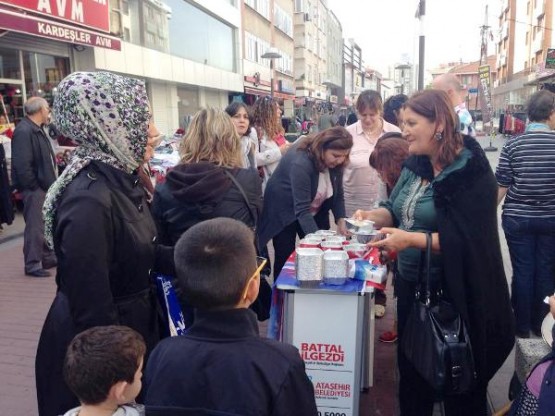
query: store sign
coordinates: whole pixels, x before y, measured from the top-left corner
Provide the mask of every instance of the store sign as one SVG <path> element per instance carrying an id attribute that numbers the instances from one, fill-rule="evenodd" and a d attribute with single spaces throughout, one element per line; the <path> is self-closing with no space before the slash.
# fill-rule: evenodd
<path id="1" fill-rule="evenodd" d="M 7 9 L 0 8 L 0 28 L 17 32 L 30 34 L 42 37 L 70 43 L 116 50 L 121 50 L 121 41 L 117 38 L 72 26 L 67 25 L 28 15 L 21 14 Z"/>
<path id="2" fill-rule="evenodd" d="M 108 0 L 0 0 L 0 4 L 8 5 L 68 22 L 109 33 L 110 29 L 109 22 L 110 9 Z"/>
<path id="3" fill-rule="evenodd" d="M 488 123 L 491 121 L 493 112 L 492 101 L 491 96 L 490 67 L 489 65 L 485 65 L 478 68 L 479 82 L 479 92 L 480 106 L 482 114 L 483 123 Z"/>
<path id="4" fill-rule="evenodd" d="M 358 394 L 360 375 L 359 370 L 361 363 L 356 361 L 357 351 L 357 328 L 356 319 L 358 311 L 358 296 L 340 296 L 333 294 L 322 294 L 316 295 L 297 292 L 294 301 L 294 325 L 292 329 L 292 343 L 298 348 L 299 352 L 305 363 L 306 372 L 314 386 L 315 397 L 319 415 L 330 415 L 353 416 L 358 414 L 358 398 Z M 334 304 L 333 309 L 325 306 L 330 304 Z"/>
<path id="5" fill-rule="evenodd" d="M 548 49 L 547 50 L 545 64 L 545 69 L 555 69 L 555 49 L 550 48 Z"/>

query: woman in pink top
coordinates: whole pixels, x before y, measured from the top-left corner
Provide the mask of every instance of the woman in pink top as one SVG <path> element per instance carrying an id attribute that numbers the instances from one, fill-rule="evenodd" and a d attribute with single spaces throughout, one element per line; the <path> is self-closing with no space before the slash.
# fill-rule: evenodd
<path id="1" fill-rule="evenodd" d="M 386 198 L 385 186 L 381 181 L 376 170 L 369 166 L 368 160 L 378 139 L 386 132 L 400 132 L 400 128 L 383 120 L 383 103 L 379 92 L 371 90 L 365 90 L 359 95 L 356 105 L 359 121 L 347 127 L 353 138 L 354 142 L 350 155 L 350 163 L 344 168 L 343 181 L 346 216 L 351 217 L 357 209 L 365 209 Z"/>

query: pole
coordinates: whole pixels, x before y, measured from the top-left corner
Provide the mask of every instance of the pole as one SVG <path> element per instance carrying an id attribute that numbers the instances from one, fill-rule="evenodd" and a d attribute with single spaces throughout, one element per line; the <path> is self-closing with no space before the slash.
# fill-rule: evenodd
<path id="1" fill-rule="evenodd" d="M 481 67 L 483 63 L 487 64 L 488 35 L 490 31 L 490 27 L 488 24 L 488 4 L 485 7 L 485 15 L 484 24 L 480 27 L 481 33 L 481 43 L 480 60 L 479 67 Z M 493 114 L 490 114 L 489 144 L 489 146 L 485 147 L 484 151 L 489 152 L 498 151 L 497 147 L 493 146 L 492 142 L 493 124 Z M 478 85 L 478 93 L 476 99 L 476 104 L 478 103 L 478 99 L 481 90 Z M 489 110 L 486 108 L 482 108 L 482 117 L 484 116 L 484 112 Z M 481 83 L 480 79 L 478 79 L 478 83 Z"/>
<path id="2" fill-rule="evenodd" d="M 419 59 L 418 82 L 418 90 L 424 90 L 424 78 L 425 56 L 425 40 L 424 27 L 425 5 L 425 0 L 420 0 L 419 3 L 417 14 L 420 21 L 419 51 Z"/>
<path id="3" fill-rule="evenodd" d="M 270 95 L 273 99 L 274 95 L 274 58 L 270 58 L 270 62 L 271 78 Z"/>

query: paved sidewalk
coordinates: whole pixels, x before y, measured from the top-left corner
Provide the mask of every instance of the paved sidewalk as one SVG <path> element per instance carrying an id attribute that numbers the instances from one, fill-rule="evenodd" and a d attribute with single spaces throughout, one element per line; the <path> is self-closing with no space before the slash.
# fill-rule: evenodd
<path id="1" fill-rule="evenodd" d="M 0 245 L 0 268 L 2 272 L 0 280 L 0 414 L 14 416 L 28 416 L 37 414 L 34 366 L 37 344 L 41 329 L 49 307 L 54 297 L 55 289 L 54 277 L 41 279 L 25 277 L 23 267 L 22 238 L 10 242 L 6 242 Z"/>

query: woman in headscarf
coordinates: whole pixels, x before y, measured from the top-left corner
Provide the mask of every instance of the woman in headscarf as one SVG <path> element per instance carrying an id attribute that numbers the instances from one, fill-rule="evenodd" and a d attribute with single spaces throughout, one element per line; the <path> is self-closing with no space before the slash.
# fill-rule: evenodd
<path id="1" fill-rule="evenodd" d="M 138 331 L 147 343 L 147 355 L 159 339 L 154 296 L 150 289 L 149 270 L 154 269 L 157 255 L 156 228 L 148 208 L 137 172 L 147 153 L 147 148 L 160 135 L 152 121 L 149 103 L 143 82 L 105 72 L 90 73 L 78 72 L 68 76 L 60 83 L 54 103 L 57 126 L 62 134 L 74 140 L 79 144 L 69 165 L 48 191 L 43 211 L 45 218 L 45 236 L 48 244 L 54 248 L 58 261 L 56 281 L 57 292 L 43 327 L 36 356 L 36 379 L 39 415 L 53 416 L 58 415 L 79 404 L 64 382 L 62 373 L 65 351 L 71 339 L 78 333 L 93 326 L 106 325 L 126 325 Z"/>

